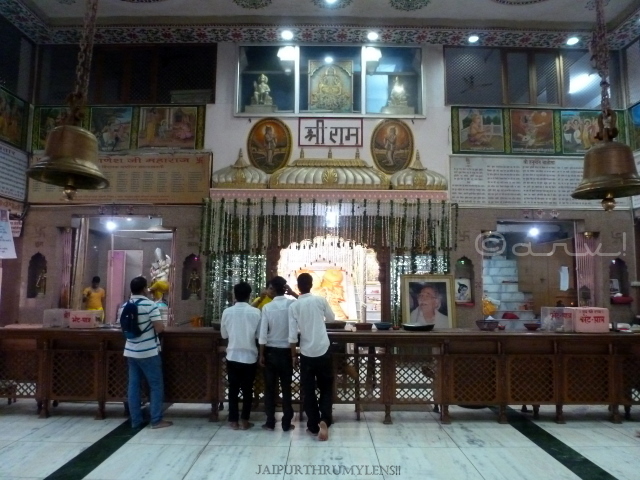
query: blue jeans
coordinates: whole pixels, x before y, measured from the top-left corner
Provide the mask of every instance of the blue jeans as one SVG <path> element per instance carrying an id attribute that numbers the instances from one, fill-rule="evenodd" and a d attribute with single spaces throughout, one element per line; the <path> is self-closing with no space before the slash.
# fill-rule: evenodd
<path id="1" fill-rule="evenodd" d="M 163 376 L 161 359 L 159 355 L 146 358 L 135 358 L 127 357 L 129 370 L 128 387 L 128 397 L 131 425 L 135 428 L 139 427 L 143 422 L 141 406 L 141 380 L 143 374 L 150 388 L 150 407 L 151 425 L 156 424 L 162 420 L 163 399 L 164 395 Z"/>

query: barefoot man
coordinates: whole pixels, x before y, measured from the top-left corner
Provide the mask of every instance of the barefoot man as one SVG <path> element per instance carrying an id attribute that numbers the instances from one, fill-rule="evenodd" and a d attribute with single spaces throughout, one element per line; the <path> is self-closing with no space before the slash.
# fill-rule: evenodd
<path id="1" fill-rule="evenodd" d="M 313 282 L 312 276 L 307 273 L 302 273 L 297 277 L 298 288 L 301 294 L 296 302 L 293 302 L 289 308 L 289 340 L 294 364 L 298 363 L 296 347 L 298 340 L 298 332 L 300 336 L 300 368 L 301 386 L 304 397 L 304 411 L 307 416 L 307 430 L 313 435 L 317 435 L 319 441 L 326 441 L 329 437 L 328 431 L 332 418 L 332 397 L 333 379 L 330 343 L 324 321 L 334 321 L 335 316 L 329 304 L 325 298 L 310 294 Z M 316 395 L 316 386 L 319 391 L 319 399 Z"/>

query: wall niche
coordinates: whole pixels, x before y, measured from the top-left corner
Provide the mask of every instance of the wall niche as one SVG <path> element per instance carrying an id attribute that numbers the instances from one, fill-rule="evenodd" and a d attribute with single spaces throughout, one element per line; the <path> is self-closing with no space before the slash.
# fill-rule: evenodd
<path id="1" fill-rule="evenodd" d="M 47 283 L 47 262 L 45 256 L 38 252 L 32 256 L 29 262 L 28 271 L 27 294 L 27 298 L 41 298 L 46 295 Z"/>
<path id="2" fill-rule="evenodd" d="M 183 260 L 182 279 L 182 300 L 200 300 L 202 297 L 202 278 L 201 274 L 202 270 L 202 263 L 198 255 L 191 254 Z"/>

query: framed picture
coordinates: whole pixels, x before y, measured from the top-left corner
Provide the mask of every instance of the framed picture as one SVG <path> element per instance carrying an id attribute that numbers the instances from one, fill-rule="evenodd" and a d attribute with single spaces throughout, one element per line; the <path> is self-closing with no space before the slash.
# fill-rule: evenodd
<path id="1" fill-rule="evenodd" d="M 472 302 L 471 289 L 471 284 L 470 279 L 466 278 L 456 278 L 454 283 L 455 297 L 455 304 L 464 304 Z"/>
<path id="2" fill-rule="evenodd" d="M 452 110 L 452 124 L 454 139 L 454 144 L 453 153 L 474 152 L 481 152 L 504 153 L 505 149 L 504 140 L 504 134 L 503 113 L 502 109 L 454 108 Z"/>
<path id="3" fill-rule="evenodd" d="M 32 139 L 32 150 L 37 151 L 44 150 L 46 145 L 46 140 L 48 135 L 51 130 L 66 123 L 70 112 L 69 107 L 59 106 L 43 106 L 36 107 L 34 113 Z"/>
<path id="4" fill-rule="evenodd" d="M 133 111 L 133 107 L 91 107 L 90 126 L 90 131 L 95 135 L 98 142 L 98 150 L 104 152 L 111 152 L 129 150 L 131 142 L 131 128 Z"/>
<path id="5" fill-rule="evenodd" d="M 435 324 L 434 329 L 453 328 L 454 309 L 453 292 L 453 280 L 451 276 L 443 275 L 415 274 L 417 275 L 402 275 L 401 280 L 401 302 L 403 323 L 416 325 Z"/>
<path id="6" fill-rule="evenodd" d="M 153 106 L 151 107 L 141 107 L 139 124 L 137 148 L 158 147 L 168 147 L 173 148 L 196 149 L 196 131 L 198 123 L 198 106 Z"/>
<path id="7" fill-rule="evenodd" d="M 275 118 L 265 118 L 255 123 L 249 133 L 247 141 L 247 153 L 250 161 L 255 167 L 259 168 L 265 172 L 271 174 L 286 165 L 290 157 L 292 145 L 292 140 L 291 133 L 286 124 Z"/>
<path id="8" fill-rule="evenodd" d="M 413 135 L 409 126 L 404 122 L 400 120 L 384 120 L 375 127 L 371 139 L 371 154 L 377 168 L 381 171 L 389 175 L 408 167 L 413 157 L 414 145 Z"/>
<path id="9" fill-rule="evenodd" d="M 0 87 L 0 139 L 21 149 L 25 149 L 26 137 L 25 119 L 27 119 L 29 114 L 27 103 Z"/>
<path id="10" fill-rule="evenodd" d="M 513 109 L 509 111 L 510 115 L 511 135 L 511 149 L 513 153 L 552 154 L 555 152 L 554 143 L 553 110 Z"/>
<path id="11" fill-rule="evenodd" d="M 595 136 L 599 130 L 597 120 L 599 112 L 595 111 L 584 112 L 578 111 L 561 111 L 562 138 L 562 148 L 564 154 L 583 154 L 590 149 L 591 145 L 596 142 Z"/>
<path id="12" fill-rule="evenodd" d="M 353 110 L 353 62 L 349 60 L 345 61 L 338 61 L 328 64 L 323 60 L 309 60 L 309 109 L 314 112 L 337 113 L 351 113 Z"/>
<path id="13" fill-rule="evenodd" d="M 629 118 L 630 124 L 629 128 L 630 134 L 630 142 L 633 150 L 640 150 L 640 104 L 636 104 L 628 110 L 629 112 Z"/>

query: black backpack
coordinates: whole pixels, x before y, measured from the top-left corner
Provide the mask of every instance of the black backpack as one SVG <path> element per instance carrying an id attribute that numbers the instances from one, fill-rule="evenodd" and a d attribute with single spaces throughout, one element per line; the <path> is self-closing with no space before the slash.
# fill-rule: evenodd
<path id="1" fill-rule="evenodd" d="M 120 318 L 120 323 L 121 329 L 127 339 L 133 339 L 138 337 L 144 332 L 142 332 L 138 323 L 138 303 L 143 299 L 139 299 L 134 302 L 130 300 L 124 305 Z"/>

